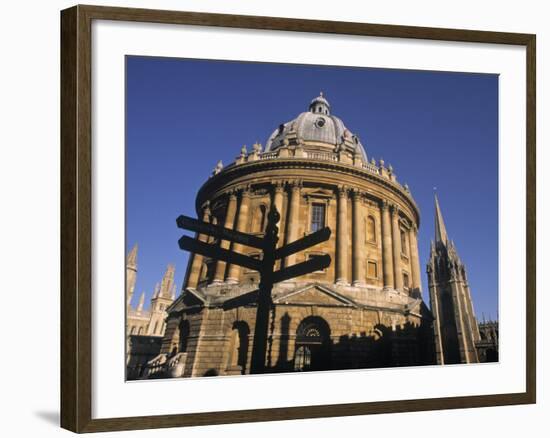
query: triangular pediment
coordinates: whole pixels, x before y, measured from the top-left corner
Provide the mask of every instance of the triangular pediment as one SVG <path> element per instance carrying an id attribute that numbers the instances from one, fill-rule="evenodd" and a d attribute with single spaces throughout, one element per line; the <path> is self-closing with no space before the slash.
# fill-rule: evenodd
<path id="1" fill-rule="evenodd" d="M 204 305 L 206 302 L 206 298 L 200 292 L 196 290 L 191 288 L 186 288 L 183 292 L 166 310 L 168 313 L 175 312 L 179 312 L 185 308 Z"/>
<path id="2" fill-rule="evenodd" d="M 317 284 L 313 284 L 295 290 L 284 293 L 273 300 L 275 304 L 318 305 L 348 307 L 357 307 L 355 302 L 339 293 L 325 286 Z"/>

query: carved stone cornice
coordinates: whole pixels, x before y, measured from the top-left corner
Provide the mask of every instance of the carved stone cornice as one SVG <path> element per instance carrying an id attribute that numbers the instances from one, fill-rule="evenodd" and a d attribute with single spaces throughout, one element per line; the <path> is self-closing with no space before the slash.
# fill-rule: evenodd
<path id="1" fill-rule="evenodd" d="M 197 197 L 197 207 L 219 187 L 241 177 L 266 170 L 302 169 L 309 170 L 321 170 L 350 175 L 350 176 L 357 177 L 375 184 L 390 191 L 411 208 L 412 213 L 415 215 L 415 222 L 419 223 L 420 219 L 419 210 L 410 193 L 406 192 L 401 185 L 388 179 L 362 168 L 347 164 L 330 161 L 326 161 L 303 159 L 294 157 L 290 159 L 281 158 L 270 160 L 260 160 L 237 165 L 231 164 L 225 167 L 220 173 L 209 178 L 205 182 L 199 190 Z"/>

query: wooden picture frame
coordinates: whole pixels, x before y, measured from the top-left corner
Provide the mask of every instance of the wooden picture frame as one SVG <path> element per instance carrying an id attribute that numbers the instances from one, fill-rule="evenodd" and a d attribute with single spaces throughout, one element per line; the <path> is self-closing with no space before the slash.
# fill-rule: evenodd
<path id="1" fill-rule="evenodd" d="M 507 405 L 535 403 L 536 399 L 536 255 L 535 230 L 536 212 L 535 99 L 536 81 L 535 77 L 536 35 L 525 34 L 356 23 L 202 13 L 86 6 L 76 6 L 61 12 L 61 427 L 76 432 L 91 432 L 297 419 Z M 374 402 L 169 415 L 92 419 L 92 257 L 91 253 L 92 239 L 92 161 L 91 150 L 92 110 L 91 73 L 92 67 L 91 32 L 93 20 L 107 20 L 302 32 L 482 43 L 525 46 L 526 50 L 526 128 L 527 198 L 526 221 L 527 225 L 526 248 L 526 391 L 519 393 Z"/>

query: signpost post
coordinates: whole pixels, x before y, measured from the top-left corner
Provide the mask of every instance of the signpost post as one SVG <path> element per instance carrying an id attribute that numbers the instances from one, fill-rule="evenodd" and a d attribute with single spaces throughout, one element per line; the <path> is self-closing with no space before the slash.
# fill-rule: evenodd
<path id="1" fill-rule="evenodd" d="M 327 227 L 277 249 L 278 231 L 277 225 L 281 216 L 273 206 L 268 215 L 268 221 L 265 234 L 263 238 L 207 223 L 182 215 L 177 218 L 176 223 L 179 228 L 185 229 L 235 242 L 262 250 L 262 256 L 260 260 L 185 236 L 179 239 L 179 245 L 181 249 L 255 270 L 260 273 L 259 293 L 252 351 L 251 374 L 259 374 L 265 371 L 269 316 L 272 306 L 272 288 L 275 283 L 327 268 L 332 263 L 329 255 L 320 256 L 279 270 L 274 272 L 275 261 L 318 244 L 329 239 L 332 230 Z"/>

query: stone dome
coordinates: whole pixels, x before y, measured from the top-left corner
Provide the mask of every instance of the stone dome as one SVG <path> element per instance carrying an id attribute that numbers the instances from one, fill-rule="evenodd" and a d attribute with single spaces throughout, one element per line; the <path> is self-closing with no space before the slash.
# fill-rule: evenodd
<path id="1" fill-rule="evenodd" d="M 364 161 L 367 162 L 367 154 L 357 135 L 354 134 L 348 130 L 341 119 L 331 114 L 330 108 L 330 104 L 321 92 L 319 96 L 313 99 L 310 104 L 307 112 L 302 112 L 293 120 L 282 124 L 272 133 L 267 142 L 265 152 L 273 151 L 284 145 L 289 143 L 292 138 L 299 144 L 308 147 L 324 149 L 337 150 L 344 147 L 354 152 L 360 153 Z"/>

